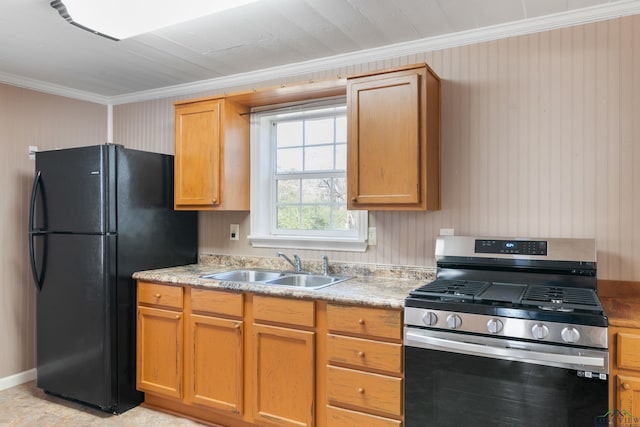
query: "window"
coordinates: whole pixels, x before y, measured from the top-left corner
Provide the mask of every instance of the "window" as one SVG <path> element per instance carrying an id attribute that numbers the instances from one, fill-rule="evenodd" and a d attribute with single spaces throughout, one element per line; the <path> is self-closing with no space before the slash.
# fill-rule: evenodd
<path id="1" fill-rule="evenodd" d="M 276 112 L 254 113 L 252 119 L 252 155 L 251 234 L 249 238 L 254 246 L 364 251 L 366 247 L 367 213 L 363 211 L 349 211 L 346 207 L 346 107 L 343 102 L 339 105 L 330 104 L 280 109 Z"/>

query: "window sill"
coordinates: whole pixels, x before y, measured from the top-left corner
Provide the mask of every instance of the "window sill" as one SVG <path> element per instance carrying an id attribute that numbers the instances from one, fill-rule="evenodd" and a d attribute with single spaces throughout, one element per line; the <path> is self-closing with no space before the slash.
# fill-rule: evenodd
<path id="1" fill-rule="evenodd" d="M 357 252 L 365 252 L 368 245 L 366 240 L 333 238 L 331 239 L 315 237 L 291 236 L 255 235 L 247 236 L 253 247 L 266 248 L 282 248 L 320 250 L 331 250 Z"/>

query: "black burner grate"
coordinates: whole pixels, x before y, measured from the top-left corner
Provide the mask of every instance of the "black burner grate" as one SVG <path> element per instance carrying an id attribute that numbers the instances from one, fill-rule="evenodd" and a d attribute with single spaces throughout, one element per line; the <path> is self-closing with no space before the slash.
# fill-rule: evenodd
<path id="1" fill-rule="evenodd" d="M 528 287 L 523 299 L 529 301 L 541 303 L 566 304 L 588 306 L 599 306 L 597 298 L 592 289 L 536 285 L 532 285 Z"/>
<path id="2" fill-rule="evenodd" d="M 485 289 L 489 284 L 488 282 L 478 281 L 470 281 L 450 280 L 440 279 L 427 284 L 411 292 L 411 295 L 416 296 L 436 296 L 444 298 L 451 297 L 465 297 L 471 299 Z"/>

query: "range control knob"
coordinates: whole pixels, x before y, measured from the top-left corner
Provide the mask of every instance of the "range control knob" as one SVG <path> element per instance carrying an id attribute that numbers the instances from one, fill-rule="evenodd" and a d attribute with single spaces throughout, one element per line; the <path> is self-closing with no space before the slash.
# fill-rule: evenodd
<path id="1" fill-rule="evenodd" d="M 531 332 L 534 338 L 539 339 L 543 339 L 547 337 L 549 333 L 549 330 L 547 326 L 543 324 L 537 323 L 539 324 L 534 324 L 532 327 Z"/>
<path id="2" fill-rule="evenodd" d="M 497 319 L 490 319 L 487 323 L 487 329 L 490 333 L 495 334 L 499 333 L 503 328 L 503 323 L 501 320 Z"/>
<path id="3" fill-rule="evenodd" d="M 462 320 L 459 315 L 454 314 L 452 314 L 447 317 L 446 321 L 447 325 L 450 329 L 454 329 L 458 328 L 462 324 Z"/>
<path id="4" fill-rule="evenodd" d="M 561 332 L 561 336 L 563 340 L 567 343 L 576 343 L 580 338 L 580 334 L 578 330 L 576 328 L 572 327 L 565 327 Z"/>
<path id="5" fill-rule="evenodd" d="M 437 315 L 433 312 L 427 312 L 422 316 L 422 320 L 425 325 L 429 326 L 433 326 L 437 323 L 438 319 Z"/>

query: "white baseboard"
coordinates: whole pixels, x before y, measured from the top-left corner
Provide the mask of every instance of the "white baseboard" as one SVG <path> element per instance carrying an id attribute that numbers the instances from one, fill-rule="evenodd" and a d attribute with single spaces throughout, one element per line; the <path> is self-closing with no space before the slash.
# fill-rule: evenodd
<path id="1" fill-rule="evenodd" d="M 36 379 L 36 369 L 33 369 L 26 371 L 9 376 L 0 379 L 0 390 L 4 390 Z"/>

